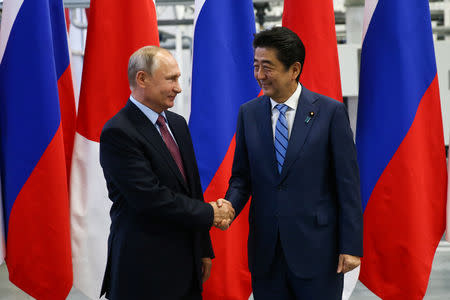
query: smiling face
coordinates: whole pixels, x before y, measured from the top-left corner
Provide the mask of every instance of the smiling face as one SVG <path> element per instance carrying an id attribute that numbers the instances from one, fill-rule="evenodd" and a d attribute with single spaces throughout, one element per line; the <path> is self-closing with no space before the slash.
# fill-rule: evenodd
<path id="1" fill-rule="evenodd" d="M 297 83 L 296 79 L 301 70 L 301 66 L 299 62 L 296 62 L 287 69 L 277 57 L 277 50 L 270 48 L 257 47 L 254 52 L 254 74 L 255 78 L 262 89 L 264 94 L 277 102 L 282 103 L 286 101 L 295 91 L 297 87 Z"/>
<path id="2" fill-rule="evenodd" d="M 143 89 L 143 104 L 144 104 L 156 112 L 160 113 L 165 110 L 174 106 L 175 96 L 181 92 L 181 88 L 179 83 L 180 71 L 177 63 L 171 54 L 165 51 L 160 51 L 155 55 L 156 65 L 151 75 L 144 71 L 139 71 L 137 75 L 137 82 Z"/>

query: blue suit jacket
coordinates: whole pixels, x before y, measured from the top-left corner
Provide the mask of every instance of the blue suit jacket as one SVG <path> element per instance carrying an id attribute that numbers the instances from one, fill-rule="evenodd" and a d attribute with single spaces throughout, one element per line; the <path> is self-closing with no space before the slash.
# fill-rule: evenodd
<path id="1" fill-rule="evenodd" d="M 350 254 L 362 257 L 362 213 L 359 183 L 359 174 L 353 137 L 345 107 L 342 103 L 322 95 L 310 91 L 303 87 L 301 92 L 282 172 L 278 174 L 273 137 L 270 98 L 262 96 L 242 105 L 239 112 L 236 136 L 236 146 L 232 172 L 226 198 L 231 201 L 238 214 L 252 195 L 252 201 L 250 206 L 248 248 L 249 267 L 253 276 L 268 273 L 273 259 L 275 247 L 279 236 L 286 260 L 292 272 L 297 276 L 304 278 L 310 278 L 329 272 L 336 272 L 339 254 Z"/>

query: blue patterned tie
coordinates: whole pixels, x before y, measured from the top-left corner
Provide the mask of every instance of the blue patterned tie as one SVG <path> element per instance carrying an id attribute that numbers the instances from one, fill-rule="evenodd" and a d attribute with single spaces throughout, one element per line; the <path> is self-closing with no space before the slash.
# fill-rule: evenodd
<path id="1" fill-rule="evenodd" d="M 280 113 L 276 124 L 275 137 L 275 147 L 279 173 L 281 174 L 282 168 L 284 161 L 288 144 L 288 126 L 286 117 L 285 113 L 288 108 L 288 106 L 284 104 L 278 104 L 274 107 L 279 110 Z"/>

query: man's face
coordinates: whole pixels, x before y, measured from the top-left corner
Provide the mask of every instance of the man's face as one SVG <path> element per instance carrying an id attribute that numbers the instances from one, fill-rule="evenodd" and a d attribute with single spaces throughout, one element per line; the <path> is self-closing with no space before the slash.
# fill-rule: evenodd
<path id="1" fill-rule="evenodd" d="M 163 52 L 157 53 L 157 64 L 156 68 L 151 75 L 146 73 L 146 76 L 144 92 L 144 100 L 147 105 L 156 112 L 160 113 L 165 110 L 174 106 L 175 96 L 181 92 L 181 88 L 179 83 L 180 71 L 177 63 L 170 53 Z"/>
<path id="2" fill-rule="evenodd" d="M 295 90 L 297 86 L 296 78 L 299 73 L 299 63 L 292 65 L 290 68 L 286 69 L 282 62 L 277 59 L 277 50 L 270 48 L 261 48 L 257 47 L 254 52 L 254 76 L 263 91 L 264 95 L 268 96 L 278 102 L 285 102 Z"/>

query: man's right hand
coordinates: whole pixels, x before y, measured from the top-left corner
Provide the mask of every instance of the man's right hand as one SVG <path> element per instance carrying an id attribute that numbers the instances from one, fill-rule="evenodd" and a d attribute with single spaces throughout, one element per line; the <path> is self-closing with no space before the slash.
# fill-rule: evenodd
<path id="1" fill-rule="evenodd" d="M 216 202 L 210 202 L 209 204 L 213 207 L 214 211 L 214 218 L 213 225 L 217 227 L 222 230 L 226 230 L 229 226 L 235 215 L 235 212 L 231 204 L 231 203 L 224 199 L 218 199 L 218 201 Z"/>

